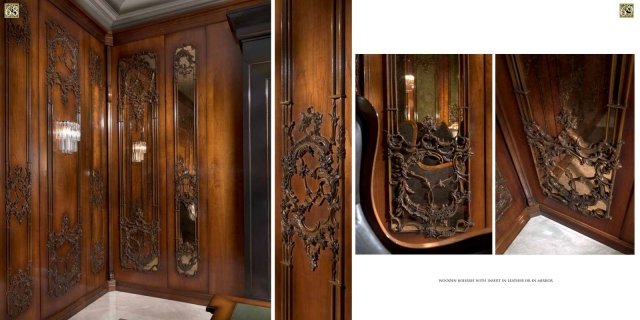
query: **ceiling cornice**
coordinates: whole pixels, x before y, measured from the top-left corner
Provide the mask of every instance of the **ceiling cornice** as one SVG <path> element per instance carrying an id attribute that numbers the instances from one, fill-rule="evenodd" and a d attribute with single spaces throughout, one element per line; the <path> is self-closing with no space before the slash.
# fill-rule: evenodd
<path id="1" fill-rule="evenodd" d="M 79 6 L 87 12 L 96 22 L 109 31 L 113 31 L 129 27 L 158 19 L 164 18 L 175 15 L 202 8 L 214 4 L 228 2 L 231 0 L 167 0 L 166 2 L 142 7 L 125 13 L 121 13 L 122 4 L 118 8 L 114 8 L 108 0 L 72 0 Z"/>

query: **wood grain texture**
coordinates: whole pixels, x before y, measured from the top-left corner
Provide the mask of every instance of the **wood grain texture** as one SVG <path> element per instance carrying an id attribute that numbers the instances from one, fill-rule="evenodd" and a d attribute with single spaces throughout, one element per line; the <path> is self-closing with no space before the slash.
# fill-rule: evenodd
<path id="1" fill-rule="evenodd" d="M 385 85 L 386 77 L 384 69 L 386 64 L 384 55 L 362 55 L 362 93 L 371 103 L 378 115 L 378 125 L 379 129 L 377 137 L 363 137 L 365 144 L 374 144 L 378 148 L 373 163 L 373 168 L 370 194 L 375 205 L 372 214 L 365 213 L 370 224 L 380 240 L 394 252 L 416 253 L 420 252 L 447 253 L 445 247 L 449 246 L 449 253 L 458 253 L 472 248 L 477 249 L 477 246 L 469 245 L 475 241 L 482 241 L 489 248 L 491 244 L 492 216 L 491 211 L 487 212 L 487 205 L 491 203 L 491 151 L 491 145 L 484 140 L 491 137 L 491 96 L 486 94 L 491 93 L 491 55 L 469 55 L 469 80 L 470 130 L 471 149 L 473 153 L 469 164 L 471 175 L 471 196 L 469 212 L 476 225 L 466 233 L 457 235 L 448 239 L 429 239 L 418 233 L 394 233 L 389 230 L 389 196 L 385 131 L 387 127 L 388 90 Z M 362 159 L 366 162 L 370 159 Z"/>
<path id="2" fill-rule="evenodd" d="M 622 230 L 628 230 L 625 224 L 634 221 L 629 216 L 629 200 L 632 196 L 634 167 L 633 162 L 633 147 L 626 146 L 633 146 L 633 118 L 634 108 L 632 84 L 633 80 L 633 59 L 625 60 L 630 62 L 622 69 L 626 71 L 621 87 L 627 86 L 624 92 L 628 92 L 622 103 L 627 107 L 622 138 L 625 144 L 620 153 L 620 160 L 623 165 L 617 172 L 611 203 L 612 220 L 604 219 L 594 219 L 573 211 L 564 204 L 558 201 L 544 196 L 533 161 L 531 150 L 528 145 L 518 107 L 518 99 L 514 91 L 512 80 L 516 75 L 509 67 L 508 62 L 513 57 L 505 55 L 496 55 L 496 84 L 497 108 L 496 114 L 506 143 L 506 147 L 514 165 L 529 206 L 538 204 L 542 214 L 567 226 L 625 253 L 633 253 L 633 243 L 623 239 Z M 546 104 L 556 105 L 560 103 L 553 98 L 558 96 L 558 88 L 553 86 L 535 89 L 548 94 L 531 104 L 541 109 Z M 540 118 L 541 110 L 533 110 L 533 114 L 538 114 L 538 121 L 544 121 L 550 129 L 555 127 L 555 118 L 550 120 Z M 558 76 L 557 72 L 564 72 L 562 68 L 557 68 L 548 71 L 550 78 Z M 549 109 L 545 113 L 558 114 L 556 109 Z M 544 81 L 539 81 L 536 85 L 544 86 L 549 84 Z M 591 79 L 593 75 L 588 75 L 586 79 Z M 497 235 L 499 239 L 503 235 Z"/>
<path id="3" fill-rule="evenodd" d="M 342 135 L 332 136 L 331 114 L 337 117 L 337 127 L 344 126 L 344 143 L 338 138 L 336 148 L 344 144 L 345 152 L 344 161 L 337 156 L 341 152 L 331 148 L 327 155 L 333 159 L 330 170 L 339 170 L 338 192 L 322 196 L 326 201 L 335 201 L 337 227 L 328 232 L 334 237 L 337 250 L 332 253 L 329 248 L 322 248 L 308 255 L 303 239 L 296 236 L 283 238 L 283 227 L 288 234 L 290 226 L 285 207 L 277 206 L 275 243 L 276 249 L 276 319 L 351 319 L 350 292 L 351 184 L 350 175 L 341 172 L 350 172 L 351 154 L 351 128 L 350 41 L 350 19 L 346 18 L 351 9 L 351 1 L 296 1 L 292 7 L 290 1 L 275 1 L 276 24 L 283 27 L 276 31 L 276 70 L 281 73 L 276 78 L 276 100 L 280 104 L 276 109 L 276 152 L 275 159 L 283 159 L 298 142 L 306 136 L 333 138 Z M 282 166 L 276 165 L 275 180 L 280 189 L 276 190 L 276 204 L 280 204 L 288 191 L 304 195 L 304 187 L 299 180 L 288 185 L 284 179 Z M 308 225 L 323 221 L 331 213 L 326 205 L 315 204 L 306 216 Z M 308 115 L 314 113 L 323 119 L 311 125 L 318 130 L 315 134 L 299 130 L 303 113 Z M 294 120 L 297 124 L 291 135 L 283 133 L 283 126 L 290 125 Z M 320 161 L 308 155 L 305 159 L 311 167 L 316 167 Z M 336 265 L 331 260 L 334 254 L 338 257 Z"/>

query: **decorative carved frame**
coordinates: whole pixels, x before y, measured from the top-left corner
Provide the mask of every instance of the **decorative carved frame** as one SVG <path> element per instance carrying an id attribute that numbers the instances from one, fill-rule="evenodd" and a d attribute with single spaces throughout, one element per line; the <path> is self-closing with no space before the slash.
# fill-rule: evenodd
<path id="1" fill-rule="evenodd" d="M 419 232 L 430 238 L 448 238 L 460 232 L 467 232 L 473 225 L 467 207 L 462 218 L 451 221 L 458 215 L 461 207 L 469 204 L 470 200 L 468 161 L 471 155 L 468 133 L 468 126 L 467 85 L 468 56 L 460 56 L 460 106 L 456 108 L 465 124 L 455 138 L 445 139 L 435 135 L 438 128 L 437 123 L 429 116 L 416 124 L 418 135 L 415 143 L 410 142 L 399 132 L 399 108 L 396 97 L 397 84 L 396 55 L 386 55 L 387 113 L 387 142 L 389 194 L 390 198 L 389 225 L 392 232 Z M 447 178 L 430 181 L 423 166 L 424 159 L 436 159 L 439 165 L 451 163 L 451 173 Z M 433 192 L 436 188 L 448 191 L 449 202 L 440 206 L 433 201 Z M 424 203 L 410 197 L 417 192 L 411 186 L 411 182 L 418 182 L 425 191 Z"/>
<path id="2" fill-rule="evenodd" d="M 538 175 L 540 185 L 545 196 L 550 197 L 563 203 L 573 210 L 586 216 L 603 219 L 612 219 L 609 210 L 611 203 L 616 170 L 621 168 L 619 157 L 622 144 L 621 134 L 613 134 L 609 137 L 594 143 L 587 143 L 577 131 L 578 127 L 578 118 L 572 114 L 572 110 L 565 105 L 557 116 L 557 121 L 563 128 L 556 137 L 552 136 L 533 120 L 532 113 L 526 81 L 525 68 L 518 55 L 511 55 L 507 59 L 509 69 L 527 139 L 530 146 Z M 614 121 L 611 127 L 614 133 L 621 133 L 626 110 L 625 106 L 621 105 L 621 89 L 619 85 L 615 93 L 613 81 L 621 81 L 616 74 L 616 65 L 625 62 L 614 55 L 612 61 L 610 80 L 609 102 L 607 106 L 607 118 L 610 114 L 615 113 Z M 593 177 L 579 176 L 573 177 L 571 173 L 563 172 L 568 178 L 569 189 L 562 185 L 553 170 L 558 167 L 556 158 L 566 156 L 573 158 L 583 165 L 590 165 L 596 170 Z M 581 194 L 576 187 L 577 182 L 590 184 L 594 186 L 589 194 Z M 594 206 L 601 201 L 606 205 L 606 210 Z M 608 120 L 606 131 L 610 130 Z"/>
<path id="3" fill-rule="evenodd" d="M 47 53 L 48 61 L 46 73 L 47 87 L 48 133 L 48 142 L 47 157 L 49 170 L 47 179 L 48 185 L 48 236 L 47 241 L 48 261 L 48 292 L 50 296 L 57 297 L 65 295 L 69 290 L 80 282 L 81 277 L 80 250 L 82 234 L 80 193 L 81 179 L 80 154 L 83 150 L 79 147 L 76 173 L 78 182 L 77 211 L 76 225 L 72 226 L 68 213 L 64 213 L 60 232 L 54 232 L 53 170 L 55 170 L 54 162 L 53 135 L 55 107 L 53 103 L 53 93 L 55 85 L 59 87 L 61 94 L 61 107 L 65 107 L 71 93 L 75 98 L 76 122 L 81 124 L 81 104 L 78 60 L 79 52 L 79 42 L 61 26 L 52 21 L 46 21 Z M 70 249 L 66 255 L 62 256 L 58 254 L 59 249 L 67 244 Z M 60 63 L 70 73 L 66 76 L 55 68 Z"/>
<path id="4" fill-rule="evenodd" d="M 299 125 L 293 119 L 293 108 L 292 23 L 292 0 L 284 0 L 282 4 L 281 26 L 282 50 L 282 90 L 281 94 L 283 154 L 281 161 L 282 175 L 281 226 L 282 244 L 281 279 L 283 283 L 280 304 L 283 319 L 292 320 L 293 304 L 291 300 L 293 287 L 293 249 L 297 239 L 303 243 L 313 272 L 318 267 L 321 252 L 328 249 L 331 254 L 331 311 L 333 320 L 345 318 L 340 304 L 344 301 L 344 278 L 341 263 L 344 263 L 344 250 L 339 247 L 345 236 L 345 231 L 339 222 L 345 211 L 345 188 L 344 184 L 346 151 L 345 146 L 345 102 L 346 98 L 344 72 L 346 63 L 344 27 L 345 23 L 345 4 L 343 0 L 332 0 L 333 18 L 331 22 L 332 42 L 332 80 L 331 111 L 328 115 L 331 128 L 330 137 L 322 136 L 323 115 L 310 106 L 301 114 Z M 320 221 L 311 227 L 306 224 L 305 215 L 316 208 L 325 207 L 327 215 Z M 293 178 L 302 180 L 305 186 L 305 193 L 301 195 L 296 193 L 292 185 Z M 312 189 L 309 179 L 316 180 L 317 189 Z M 306 162 L 305 157 L 313 159 L 311 163 Z"/>
<path id="5" fill-rule="evenodd" d="M 192 174 L 184 163 L 184 159 L 178 156 L 179 134 L 178 135 L 179 125 L 179 110 L 177 82 L 179 78 L 192 77 L 194 84 L 194 129 L 194 138 L 196 138 L 198 133 L 197 127 L 198 115 L 196 75 L 196 56 L 187 49 L 192 48 L 195 54 L 197 48 L 191 44 L 184 44 L 175 51 L 173 61 L 174 83 L 174 130 L 175 156 L 174 160 L 175 164 L 174 169 L 175 201 L 175 221 L 176 232 L 175 255 L 177 272 L 183 276 L 192 277 L 196 276 L 198 272 L 199 252 L 199 238 L 198 234 L 199 224 L 199 207 L 198 198 L 199 193 L 198 174 L 196 169 Z M 196 215 L 195 228 L 195 243 L 183 242 L 182 237 L 179 236 L 181 231 L 180 224 L 180 209 L 181 205 L 187 208 L 192 204 L 195 208 Z M 198 162 L 197 141 L 194 141 L 193 146 L 194 160 Z"/>
<path id="6" fill-rule="evenodd" d="M 9 135 L 5 133 L 5 209 L 7 228 L 6 232 L 7 296 L 7 313 L 10 318 L 15 318 L 30 308 L 33 300 L 33 287 L 32 260 L 33 255 L 32 240 L 33 227 L 32 222 L 32 194 L 30 141 L 31 129 L 31 52 L 31 24 L 29 8 L 21 1 L 16 1 L 20 8 L 20 19 L 5 19 L 5 66 L 10 64 L 8 53 L 12 44 L 17 47 L 22 47 L 26 58 L 25 68 L 26 98 L 26 164 L 10 164 L 9 155 L 13 151 L 9 146 Z M 28 260 L 25 268 L 19 268 L 14 272 L 12 263 L 11 244 L 12 216 L 20 227 L 26 221 L 27 234 L 26 245 L 28 249 Z M 5 130 L 9 130 L 10 123 L 9 119 L 9 96 L 14 93 L 9 88 L 10 78 L 8 68 L 6 68 L 5 81 L 5 102 L 6 113 L 5 118 L 7 122 Z"/>
<path id="7" fill-rule="evenodd" d="M 156 53 L 149 51 L 139 51 L 128 57 L 120 59 L 118 68 L 119 116 L 119 140 L 121 156 L 120 167 L 120 194 L 121 202 L 119 218 L 120 232 L 120 262 L 122 268 L 134 270 L 140 272 L 150 272 L 157 271 L 160 260 L 159 241 L 160 222 L 159 217 L 158 182 L 157 138 L 158 118 L 158 99 L 156 71 L 157 67 Z M 125 122 L 137 124 L 141 129 L 143 125 L 144 109 L 147 106 L 151 108 L 150 119 L 153 148 L 154 153 L 151 158 L 153 171 L 152 204 L 153 210 L 151 222 L 145 219 L 143 209 L 140 203 L 136 202 L 127 203 L 128 196 L 125 191 L 128 182 L 126 173 L 131 171 L 130 162 L 126 160 L 131 147 L 125 137 Z M 149 76 L 149 79 L 130 79 L 128 78 L 139 74 Z M 127 211 L 133 212 L 133 217 L 128 216 Z M 142 254 L 145 248 L 149 249 L 147 254 Z M 148 89 L 143 86 L 145 82 L 149 85 Z M 125 114 L 130 116 L 125 120 Z M 129 166 L 126 171 L 124 166 Z"/>

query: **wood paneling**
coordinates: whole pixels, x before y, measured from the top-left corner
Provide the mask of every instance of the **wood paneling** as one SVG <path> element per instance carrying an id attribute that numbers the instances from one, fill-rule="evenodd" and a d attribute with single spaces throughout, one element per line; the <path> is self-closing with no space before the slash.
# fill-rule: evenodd
<path id="1" fill-rule="evenodd" d="M 622 83 L 628 93 L 624 98 L 622 104 L 627 108 L 622 135 L 624 145 L 620 153 L 621 168 L 617 170 L 611 205 L 612 219 L 598 219 L 575 212 L 559 201 L 545 196 L 540 185 L 531 150 L 528 144 L 518 106 L 523 95 L 514 94 L 514 80 L 517 76 L 516 72 L 508 67 L 510 56 L 496 55 L 496 94 L 498 99 L 496 114 L 506 143 L 504 146 L 508 151 L 527 200 L 527 205 L 532 208 L 536 207 L 546 216 L 625 253 L 633 253 L 633 239 L 629 235 L 627 223 L 633 223 L 633 210 L 628 206 L 633 191 L 633 116 L 634 112 L 633 89 L 633 57 L 628 65 L 623 67 L 626 73 Z M 543 88 L 533 88 L 548 95 L 532 103 L 532 112 L 537 115 L 536 121 L 554 122 L 546 126 L 554 128 L 556 117 L 540 119 L 541 112 L 533 107 L 542 108 L 544 104 L 558 104 L 554 97 L 558 96 L 558 88 L 553 87 Z M 602 73 L 595 69 L 589 74 L 589 67 L 584 67 L 587 71 L 584 82 L 594 82 L 593 77 Z M 560 67 L 542 74 L 567 71 Z M 557 115 L 557 110 L 551 109 L 545 113 Z M 541 81 L 534 85 L 543 86 L 549 82 Z M 505 236 L 499 233 L 496 239 L 501 239 Z M 513 230 L 498 231 L 510 234 Z M 496 145 L 496 152 L 502 147 Z M 610 79 L 608 73 L 604 77 Z M 548 77 L 557 77 L 556 74 Z"/>
<path id="2" fill-rule="evenodd" d="M 276 37 L 276 69 L 282 73 L 276 77 L 277 99 L 280 103 L 276 113 L 276 159 L 284 159 L 280 166 L 276 166 L 276 186 L 282 186 L 276 193 L 279 214 L 276 220 L 276 315 L 277 319 L 350 319 L 351 255 L 351 175 L 346 173 L 351 172 L 351 130 L 350 41 L 351 28 L 350 23 L 351 1 L 296 1 L 294 7 L 291 0 L 276 1 L 276 25 L 281 26 Z M 316 199 L 305 199 L 305 190 L 322 188 L 326 190 Z M 307 186 L 304 167 L 311 169 L 323 167 L 321 175 L 310 174 Z M 301 209 L 296 197 L 311 204 L 308 209 Z M 317 231 L 310 231 L 304 227 L 317 225 L 321 228 Z M 301 213 L 305 215 L 304 223 L 299 223 Z M 293 167 L 301 167 L 302 174 Z M 314 153 L 306 153 L 313 148 Z"/>
<path id="3" fill-rule="evenodd" d="M 244 292 L 243 270 L 244 266 L 243 229 L 243 190 L 242 95 L 242 54 L 226 20 L 216 23 L 126 43 L 113 47 L 111 59 L 114 65 L 122 58 L 142 50 L 156 52 L 159 102 L 158 107 L 158 174 L 160 216 L 160 264 L 157 271 L 145 272 L 123 269 L 120 265 L 120 237 L 118 233 L 119 191 L 113 184 L 118 184 L 118 175 L 110 175 L 110 192 L 113 262 L 117 289 L 126 291 L 171 298 L 204 305 L 213 293 L 240 295 Z M 197 135 L 197 148 L 199 261 L 197 276 L 189 277 L 179 274 L 176 268 L 176 234 L 174 166 L 175 162 L 173 62 L 176 48 L 185 44 L 192 44 L 196 49 Z M 120 161 L 117 130 L 118 124 L 118 84 L 117 67 L 111 67 L 112 102 L 109 118 L 111 128 L 109 150 L 109 164 L 117 168 Z M 115 35 L 116 43 L 121 43 L 131 35 L 147 30 L 145 26 Z"/>
<path id="4" fill-rule="evenodd" d="M 492 225 L 491 188 L 493 180 L 491 174 L 491 110 L 492 106 L 491 91 L 492 84 L 491 80 L 492 68 L 491 55 L 469 55 L 469 69 L 468 73 L 470 117 L 470 138 L 472 155 L 469 162 L 471 200 L 469 207 L 471 219 L 476 225 L 466 233 L 457 235 L 448 239 L 429 239 L 418 233 L 391 233 L 388 221 L 389 213 L 388 167 L 386 151 L 386 143 L 388 95 L 385 85 L 387 76 L 385 73 L 386 55 L 361 55 L 362 63 L 361 71 L 362 94 L 372 105 L 378 115 L 378 137 L 363 137 L 364 143 L 377 144 L 375 159 L 363 159 L 364 162 L 373 161 L 373 173 L 362 172 L 364 178 L 369 179 L 366 175 L 371 174 L 371 190 L 361 190 L 372 198 L 374 205 L 373 212 L 364 213 L 380 240 L 393 252 L 418 253 L 416 252 L 451 253 L 467 252 L 477 250 L 486 252 L 490 249 Z M 481 243 L 481 246 L 472 245 Z"/>

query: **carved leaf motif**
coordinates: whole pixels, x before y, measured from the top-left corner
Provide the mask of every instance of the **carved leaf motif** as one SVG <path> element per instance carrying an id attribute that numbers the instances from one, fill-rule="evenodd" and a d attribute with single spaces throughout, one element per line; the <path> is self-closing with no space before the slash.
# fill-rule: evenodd
<path id="1" fill-rule="evenodd" d="M 390 183 L 393 189 L 393 198 L 391 214 L 391 226 L 393 231 L 400 232 L 418 230 L 428 237 L 437 238 L 451 237 L 457 233 L 467 231 L 473 224 L 466 215 L 461 218 L 456 218 L 461 214 L 459 209 L 468 204 L 471 193 L 464 188 L 468 181 L 468 176 L 466 164 L 471 155 L 469 138 L 461 136 L 453 138 L 442 138 L 437 135 L 438 126 L 435 120 L 430 117 L 425 117 L 418 125 L 418 131 L 419 135 L 415 144 L 408 142 L 401 133 L 387 134 L 387 141 L 389 160 L 391 164 L 391 179 Z M 435 161 L 437 165 L 450 163 L 451 169 L 444 168 L 430 171 L 429 175 L 420 166 L 429 161 Z M 448 202 L 435 202 L 435 194 L 448 194 Z M 425 195 L 421 198 L 417 198 L 418 195 Z"/>
<path id="2" fill-rule="evenodd" d="M 31 266 L 26 270 L 19 269 L 14 273 L 9 272 L 8 276 L 7 295 L 7 312 L 11 318 L 15 318 L 30 308 L 33 298 L 33 282 L 31 276 Z"/>
<path id="3" fill-rule="evenodd" d="M 68 215 L 65 214 L 62 219 L 61 232 L 50 231 L 48 235 L 47 246 L 49 262 L 48 267 L 48 292 L 50 296 L 57 297 L 63 296 L 74 286 L 80 282 L 81 274 L 80 258 L 81 250 L 82 227 L 78 224 L 72 226 Z M 63 247 L 68 247 L 68 251 L 63 254 L 60 252 Z"/>
<path id="4" fill-rule="evenodd" d="M 29 217 L 31 214 L 31 201 L 32 197 L 31 190 L 31 174 L 29 168 L 18 166 L 13 166 L 9 168 L 8 176 L 6 180 L 6 187 L 5 206 L 7 222 L 9 222 L 12 216 L 15 216 L 19 223 L 21 224 L 25 217 Z"/>
<path id="5" fill-rule="evenodd" d="M 9 43 L 13 42 L 17 45 L 24 45 L 27 55 L 30 51 L 31 32 L 30 21 L 30 15 L 28 7 L 20 1 L 11 1 L 19 4 L 20 15 L 20 19 L 4 19 L 7 23 L 7 30 L 6 28 L 7 39 Z"/>
<path id="6" fill-rule="evenodd" d="M 339 252 L 339 244 L 336 238 L 336 233 L 339 227 L 336 215 L 341 213 L 342 209 L 339 192 L 340 188 L 341 169 L 337 160 L 344 152 L 340 146 L 344 141 L 344 125 L 337 115 L 334 104 L 333 112 L 328 115 L 331 120 L 332 134 L 330 140 L 320 134 L 323 120 L 322 114 L 315 112 L 311 106 L 302 114 L 298 130 L 300 137 L 296 140 L 293 134 L 294 122 L 285 129 L 292 144 L 284 155 L 281 163 L 283 175 L 282 184 L 283 199 L 281 204 L 282 236 L 287 252 L 291 253 L 294 246 L 294 234 L 303 241 L 306 253 L 310 260 L 312 270 L 316 270 L 321 252 L 329 248 L 332 255 L 332 268 L 334 276 Z M 305 223 L 306 216 L 314 207 L 326 206 L 328 215 L 311 227 Z M 292 186 L 292 179 L 300 179 L 304 186 L 304 191 L 301 195 L 295 191 Z M 308 163 L 307 157 L 311 157 L 316 166 Z M 310 182 L 315 179 L 315 183 Z"/>

